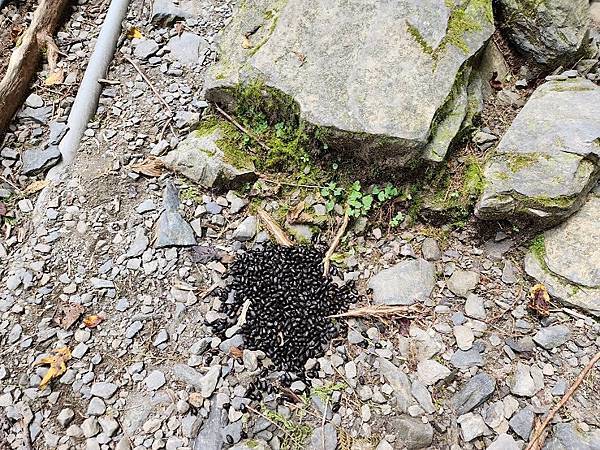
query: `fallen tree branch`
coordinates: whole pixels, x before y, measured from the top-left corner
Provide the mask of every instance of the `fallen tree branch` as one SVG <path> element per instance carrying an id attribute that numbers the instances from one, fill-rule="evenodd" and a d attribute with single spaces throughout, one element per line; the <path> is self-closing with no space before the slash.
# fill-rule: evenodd
<path id="1" fill-rule="evenodd" d="M 131 64 L 134 68 L 140 75 L 148 85 L 151 89 L 160 102 L 164 105 L 168 112 L 170 116 L 173 116 L 173 112 L 170 107 L 162 97 L 149 78 L 144 74 L 140 68 L 132 59 L 125 55 L 123 55 L 124 59 Z"/>
<path id="2" fill-rule="evenodd" d="M 335 250 L 344 234 L 349 222 L 349 215 L 347 209 L 344 215 L 343 221 L 334 238 L 324 258 L 323 263 L 323 275 L 326 276 L 329 274 L 330 266 L 330 260 Z"/>
<path id="3" fill-rule="evenodd" d="M 259 209 L 258 214 L 261 219 L 264 223 L 269 231 L 275 238 L 278 244 L 284 246 L 289 247 L 293 246 L 293 243 L 287 236 L 283 231 L 271 217 L 268 213 L 261 209 Z"/>
<path id="4" fill-rule="evenodd" d="M 22 36 L 20 44 L 14 49 L 10 58 L 6 74 L 0 82 L 0 135 L 3 134 L 16 112 L 22 104 L 27 95 L 30 83 L 36 71 L 42 51 L 47 45 L 58 25 L 60 19 L 69 0 L 42 0 L 35 11 L 31 24 Z"/>
<path id="5" fill-rule="evenodd" d="M 218 112 L 222 115 L 237 128 L 258 143 L 262 148 L 268 152 L 272 150 L 263 142 L 252 132 L 243 126 L 216 104 L 214 106 Z"/>
<path id="6" fill-rule="evenodd" d="M 537 426 L 534 431 L 533 436 L 525 450 L 534 450 L 542 447 L 543 442 L 536 444 L 555 415 L 562 406 L 573 396 L 588 373 L 600 359 L 600 350 L 583 369 L 575 380 L 573 384 L 560 400 L 548 414 L 543 422 Z"/>

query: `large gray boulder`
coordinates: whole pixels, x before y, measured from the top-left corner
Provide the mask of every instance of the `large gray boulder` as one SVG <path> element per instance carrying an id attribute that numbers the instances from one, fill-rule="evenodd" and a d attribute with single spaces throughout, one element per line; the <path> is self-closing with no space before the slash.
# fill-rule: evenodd
<path id="1" fill-rule="evenodd" d="M 571 79 L 562 81 L 549 81 L 537 89 L 511 125 L 484 169 L 485 187 L 476 207 L 475 214 L 481 219 L 501 219 L 534 221 L 543 226 L 549 226 L 560 222 L 581 207 L 586 195 L 595 184 L 600 176 L 600 88 L 590 81 L 581 79 Z"/>
<path id="2" fill-rule="evenodd" d="M 168 168 L 181 174 L 205 187 L 221 189 L 238 187 L 245 183 L 255 181 L 257 177 L 252 158 L 227 140 L 227 136 L 232 132 L 227 125 L 214 125 L 209 122 L 200 129 L 193 132 L 173 150 L 160 159 Z"/>
<path id="3" fill-rule="evenodd" d="M 568 64 L 576 60 L 585 49 L 590 24 L 589 5 L 589 0 L 498 0 L 498 8 L 500 19 L 505 33 L 513 44 L 523 53 L 533 59 L 535 63 L 549 69 Z"/>
<path id="4" fill-rule="evenodd" d="M 596 188 L 582 208 L 559 227 L 545 232 L 543 240 L 539 239 L 525 258 L 525 269 L 528 274 L 546 286 L 550 295 L 566 304 L 580 308 L 596 316 L 600 316 L 600 249 L 598 245 L 600 241 L 600 188 Z"/>
<path id="5" fill-rule="evenodd" d="M 249 96 L 262 102 L 270 113 L 280 117 L 291 112 L 301 118 L 312 132 L 334 150 L 349 150 L 364 159 L 377 159 L 391 165 L 402 165 L 419 156 L 440 161 L 465 120 L 471 117 L 469 96 L 478 94 L 468 88 L 474 61 L 494 30 L 491 0 L 465 0 L 455 7 L 453 1 L 437 0 L 406 0 L 399 2 L 384 0 L 333 0 L 326 2 L 315 0 L 244 0 L 220 39 L 220 60 L 209 72 L 205 85 L 205 97 L 232 112 Z"/>

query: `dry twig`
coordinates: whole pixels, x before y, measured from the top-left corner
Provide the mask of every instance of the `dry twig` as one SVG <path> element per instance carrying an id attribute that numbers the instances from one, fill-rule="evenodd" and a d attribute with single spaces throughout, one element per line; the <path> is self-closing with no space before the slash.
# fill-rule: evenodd
<path id="1" fill-rule="evenodd" d="M 262 148 L 268 152 L 272 150 L 252 132 L 243 126 L 216 104 L 214 106 L 217 111 L 237 128 L 242 132 L 246 134 L 259 144 Z"/>
<path id="2" fill-rule="evenodd" d="M 418 305 L 399 305 L 395 306 L 385 305 L 374 305 L 372 306 L 368 306 L 355 308 L 343 313 L 327 316 L 330 318 L 367 318 L 388 319 L 395 319 L 402 318 L 413 319 L 423 312 L 424 308 Z"/>
<path id="3" fill-rule="evenodd" d="M 343 221 L 330 246 L 324 258 L 323 263 L 323 275 L 326 276 L 329 274 L 330 266 L 330 260 L 335 250 L 344 234 L 349 222 L 349 215 L 347 209 L 344 215 Z"/>
<path id="4" fill-rule="evenodd" d="M 259 216 L 265 224 L 267 228 L 275 238 L 278 244 L 288 247 L 294 246 L 292 242 L 286 235 L 283 231 L 271 217 L 268 213 L 259 208 L 258 213 Z"/>
<path id="5" fill-rule="evenodd" d="M 544 443 L 536 444 L 555 415 L 562 406 L 572 397 L 588 373 L 600 359 L 600 350 L 583 369 L 575 380 L 573 384 L 561 399 L 548 414 L 543 422 L 537 426 L 534 431 L 533 436 L 525 450 L 535 450 L 541 448 Z"/>
<path id="6" fill-rule="evenodd" d="M 158 99 L 165 107 L 171 116 L 173 116 L 173 112 L 170 107 L 162 97 L 154 86 L 149 78 L 143 73 L 138 65 L 130 58 L 124 55 L 124 59 L 131 64 L 149 86 L 155 95 Z"/>

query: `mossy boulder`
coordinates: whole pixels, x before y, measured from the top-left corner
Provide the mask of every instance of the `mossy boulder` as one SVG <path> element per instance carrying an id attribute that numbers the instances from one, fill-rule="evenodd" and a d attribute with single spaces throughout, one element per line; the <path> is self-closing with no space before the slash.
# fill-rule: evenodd
<path id="1" fill-rule="evenodd" d="M 500 21 L 504 32 L 519 51 L 528 56 L 537 64 L 547 70 L 551 70 L 561 65 L 566 66 L 574 62 L 585 52 L 588 38 L 590 21 L 589 6 L 589 0 L 499 0 L 497 3 Z"/>
<path id="2" fill-rule="evenodd" d="M 476 215 L 483 219 L 504 219 L 533 222 L 545 228 L 559 223 L 579 209 L 583 203 L 587 194 L 597 182 L 600 176 L 600 88 L 591 81 L 580 79 L 547 82 L 537 89 L 511 125 L 484 169 L 485 187 L 476 207 Z"/>
<path id="3" fill-rule="evenodd" d="M 206 98 L 235 113 L 242 93 L 248 93 L 239 86 L 262 84 L 258 94 L 267 101 L 277 98 L 267 110 L 269 114 L 296 113 L 307 131 L 314 134 L 332 150 L 349 152 L 365 160 L 376 160 L 388 165 L 401 166 L 422 157 L 441 161 L 468 114 L 467 89 L 471 68 L 494 30 L 491 0 L 412 0 L 403 3 L 375 0 L 369 2 L 333 0 L 329 2 L 313 0 L 247 0 L 241 2 L 232 20 L 219 39 L 219 61 L 209 72 L 205 85 Z"/>
<path id="4" fill-rule="evenodd" d="M 173 150 L 161 158 L 166 167 L 180 173 L 195 182 L 207 188 L 227 189 L 239 187 L 245 183 L 256 181 L 257 177 L 253 161 L 249 155 L 239 148 L 231 137 L 231 133 L 236 133 L 229 124 L 219 124 L 213 121 L 208 121 L 199 129 L 193 132 Z"/>
<path id="5" fill-rule="evenodd" d="M 559 227 L 546 231 L 541 239 L 536 239 L 536 244 L 526 256 L 525 261 L 525 269 L 528 274 L 545 285 L 552 296 L 566 304 L 583 309 L 592 314 L 600 317 L 600 248 L 597 244 L 600 240 L 600 186 L 591 194 L 582 208 Z"/>

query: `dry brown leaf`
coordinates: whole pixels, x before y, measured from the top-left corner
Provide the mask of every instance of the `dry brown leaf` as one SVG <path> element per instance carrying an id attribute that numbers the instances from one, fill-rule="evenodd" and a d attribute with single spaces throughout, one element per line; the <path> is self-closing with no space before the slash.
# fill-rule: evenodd
<path id="1" fill-rule="evenodd" d="M 548 292 L 546 288 L 543 284 L 535 284 L 530 290 L 529 295 L 529 299 L 528 308 L 532 310 L 541 316 L 545 317 L 549 315 L 549 308 L 550 298 Z"/>
<path id="2" fill-rule="evenodd" d="M 306 206 L 304 201 L 300 201 L 288 214 L 287 221 L 292 224 L 297 223 L 299 218 L 303 212 Z"/>
<path id="3" fill-rule="evenodd" d="M 203 406 L 204 398 L 200 393 L 197 392 L 193 392 L 189 394 L 188 400 L 191 405 L 195 407 L 199 407 Z"/>
<path id="4" fill-rule="evenodd" d="M 82 305 L 76 304 L 61 305 L 61 310 L 62 318 L 56 321 L 60 327 L 66 330 L 72 326 L 79 318 L 83 313 L 85 309 Z"/>
<path id="5" fill-rule="evenodd" d="M 54 85 L 58 85 L 63 83 L 65 78 L 63 69 L 59 68 L 56 69 L 51 71 L 47 77 L 46 78 L 44 84 L 48 86 Z"/>
<path id="6" fill-rule="evenodd" d="M 39 387 L 43 390 L 51 380 L 60 376 L 66 371 L 66 362 L 71 359 L 71 352 L 68 347 L 64 347 L 52 351 L 53 355 L 41 359 L 41 360 L 34 364 L 34 366 L 40 365 L 49 364 L 50 368 L 41 381 Z"/>
<path id="7" fill-rule="evenodd" d="M 236 347 L 231 347 L 229 351 L 229 354 L 233 357 L 237 359 L 238 359 L 242 358 L 243 354 L 243 352 L 240 348 Z"/>
<path id="8" fill-rule="evenodd" d="M 100 315 L 92 315 L 85 317 L 83 320 L 84 325 L 89 328 L 94 328 L 99 325 L 103 320 L 104 322 L 104 317 Z"/>
<path id="9" fill-rule="evenodd" d="M 242 39 L 242 47 L 245 49 L 251 49 L 253 46 L 250 41 L 248 37 L 249 36 L 244 35 Z"/>
<path id="10" fill-rule="evenodd" d="M 23 191 L 25 195 L 28 195 L 33 194 L 45 188 L 50 183 L 46 180 L 36 180 L 28 185 Z"/>
<path id="11" fill-rule="evenodd" d="M 136 38 L 139 39 L 143 37 L 143 35 L 139 29 L 140 28 L 134 27 L 130 27 L 127 32 L 127 37 L 130 39 Z"/>
<path id="12" fill-rule="evenodd" d="M 149 157 L 140 163 L 132 165 L 132 168 L 134 171 L 150 177 L 159 177 L 162 173 L 163 163 L 158 159 L 153 157 Z"/>

